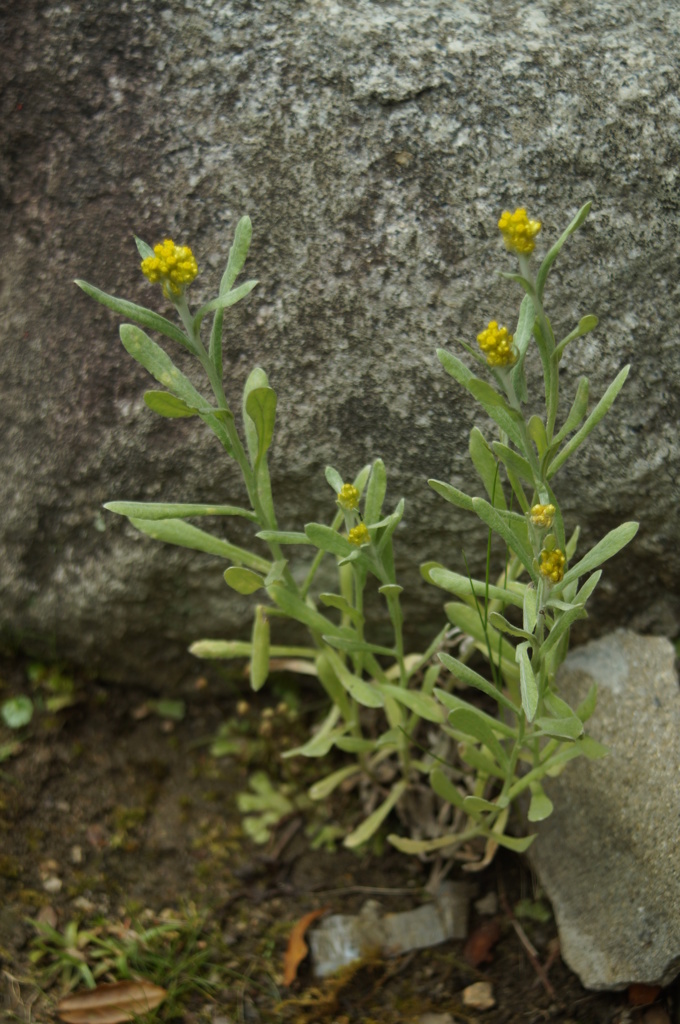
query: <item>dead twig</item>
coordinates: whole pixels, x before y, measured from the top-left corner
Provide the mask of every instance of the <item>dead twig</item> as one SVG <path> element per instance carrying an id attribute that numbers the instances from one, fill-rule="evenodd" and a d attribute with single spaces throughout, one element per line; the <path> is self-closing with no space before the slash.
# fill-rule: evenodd
<path id="1" fill-rule="evenodd" d="M 542 966 L 538 958 L 538 952 L 530 941 L 524 930 L 519 922 L 516 918 L 507 898 L 505 892 L 501 891 L 500 896 L 502 906 L 507 916 L 526 952 L 529 960 L 544 988 L 546 992 L 551 999 L 556 999 L 556 993 L 549 980 L 546 973 L 546 969 Z M 554 961 L 554 957 L 550 960 L 550 964 Z"/>

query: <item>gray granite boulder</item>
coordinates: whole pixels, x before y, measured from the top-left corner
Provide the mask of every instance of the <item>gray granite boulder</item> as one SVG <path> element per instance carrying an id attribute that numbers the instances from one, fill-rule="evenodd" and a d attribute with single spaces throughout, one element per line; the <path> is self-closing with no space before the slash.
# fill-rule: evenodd
<path id="1" fill-rule="evenodd" d="M 562 956 L 588 989 L 621 989 L 632 983 L 668 985 L 680 971 L 680 694 L 672 644 L 663 638 L 645 637 L 626 631 L 618 631 L 571 652 L 559 673 L 560 692 L 573 707 L 583 699 L 594 681 L 598 687 L 598 707 L 587 728 L 591 736 L 610 747 L 610 756 L 595 762 L 577 760 L 546 787 L 556 807 L 553 815 L 537 827 L 538 837 L 531 848 L 531 860 L 553 905 L 559 929 Z"/>
<path id="2" fill-rule="evenodd" d="M 557 330 L 565 332 L 586 312 L 600 315 L 600 329 L 570 346 L 564 360 L 565 403 L 580 373 L 591 375 L 591 394 L 598 397 L 626 361 L 633 369 L 616 411 L 556 481 L 569 522 L 582 522 L 584 547 L 626 518 L 643 520 L 634 545 L 610 564 L 587 626 L 593 632 L 618 623 L 674 634 L 680 621 L 678 524 L 679 408 L 678 318 L 679 11 L 675 0 L 568 2 L 402 0 L 298 3 L 287 0 L 167 0 L 162 5 L 105 0 L 26 0 L 5 14 L 1 83 L 0 210 L 5 256 L 1 262 L 0 635 L 4 646 L 79 662 L 110 678 L 172 683 L 191 663 L 184 648 L 199 635 L 236 636 L 249 629 L 251 603 L 227 591 L 215 562 L 149 542 L 100 508 L 106 499 L 244 501 L 241 484 L 212 439 L 191 421 L 162 422 L 141 403 L 147 379 L 120 348 L 117 317 L 92 303 L 70 283 L 78 276 L 144 304 L 163 301 L 140 276 L 133 232 L 153 243 L 169 235 L 194 247 L 202 272 L 191 292 L 197 302 L 215 289 L 237 219 L 248 212 L 255 228 L 248 270 L 261 284 L 227 319 L 228 390 L 235 404 L 250 366 L 263 364 L 280 396 L 272 482 L 284 528 L 331 515 L 322 468 L 332 462 L 347 476 L 379 454 L 389 467 L 389 501 L 408 500 L 398 557 L 414 631 L 439 614 L 440 594 L 420 581 L 417 563 L 435 557 L 460 570 L 462 546 L 472 567 L 483 564 L 485 533 L 426 487 L 428 475 L 476 489 L 467 454 L 468 430 L 486 419 L 439 366 L 433 350 L 476 335 L 492 317 L 514 325 L 518 293 L 494 274 L 513 267 L 494 227 L 502 208 L 524 205 L 545 223 L 540 252 L 589 197 L 594 211 L 555 268 L 546 300 Z"/>

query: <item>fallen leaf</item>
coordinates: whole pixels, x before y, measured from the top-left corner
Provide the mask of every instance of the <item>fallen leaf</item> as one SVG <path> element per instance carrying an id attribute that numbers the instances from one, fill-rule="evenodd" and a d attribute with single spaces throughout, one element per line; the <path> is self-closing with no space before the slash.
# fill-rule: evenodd
<path id="1" fill-rule="evenodd" d="M 483 923 L 470 934 L 464 949 L 464 960 L 473 967 L 477 967 L 482 963 L 490 963 L 494 960 L 491 951 L 501 937 L 502 930 L 499 920 L 495 918 Z"/>
<path id="2" fill-rule="evenodd" d="M 629 1002 L 633 1006 L 647 1006 L 653 1003 L 657 998 L 661 992 L 661 987 L 635 983 L 629 986 L 627 994 Z"/>
<path id="3" fill-rule="evenodd" d="M 290 935 L 287 949 L 284 958 L 284 971 L 283 982 L 286 987 L 290 986 L 297 976 L 297 971 L 300 964 L 305 958 L 309 950 L 304 938 L 306 932 L 314 921 L 328 912 L 329 907 L 325 907 L 309 913 L 299 920 L 294 927 Z"/>
<path id="4" fill-rule="evenodd" d="M 136 1016 L 151 1011 L 161 1003 L 166 995 L 166 990 L 147 981 L 137 980 L 98 985 L 95 989 L 80 992 L 60 1000 L 57 1009 L 60 1019 L 68 1024 L 122 1024 L 134 1020 Z"/>

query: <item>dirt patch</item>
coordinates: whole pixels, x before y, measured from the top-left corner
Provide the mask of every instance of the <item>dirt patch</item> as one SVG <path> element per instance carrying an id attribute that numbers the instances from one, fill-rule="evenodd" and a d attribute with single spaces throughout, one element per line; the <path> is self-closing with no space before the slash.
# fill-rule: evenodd
<path id="1" fill-rule="evenodd" d="M 550 992 L 541 982 L 504 908 L 535 897 L 533 881 L 521 858 L 504 856 L 475 879 L 478 898 L 502 897 L 496 916 L 500 938 L 476 969 L 466 962 L 462 940 L 390 960 L 374 959 L 322 984 L 314 979 L 307 960 L 290 990 L 283 987 L 283 957 L 292 926 L 308 912 L 327 905 L 334 913 L 355 913 L 369 897 L 378 900 L 388 912 L 410 909 L 427 900 L 428 867 L 386 848 L 360 855 L 341 849 L 312 849 L 347 808 L 325 808 L 306 835 L 306 819 L 294 812 L 273 832 L 268 846 L 255 846 L 245 834 L 235 795 L 246 790 L 254 766 L 279 783 L 281 767 L 275 756 L 276 735 L 237 739 L 233 755 L 219 759 L 209 751 L 221 723 L 235 715 L 238 694 L 223 698 L 216 685 L 190 689 L 183 718 L 175 721 L 152 711 L 148 693 L 80 681 L 75 690 L 76 702 L 55 713 L 39 709 L 21 740 L 21 749 L 0 764 L 0 955 L 2 959 L 5 1020 L 53 1021 L 55 1002 L 72 981 L 79 964 L 49 980 L 46 972 L 57 963 L 53 945 L 39 958 L 33 919 L 40 917 L 62 936 L 67 926 L 96 936 L 79 950 L 84 962 L 110 981 L 142 970 L 160 985 L 173 984 L 173 997 L 145 1020 L 223 1023 L 286 1021 L 296 1024 L 419 1021 L 423 1014 L 450 1014 L 457 1020 L 531 1024 L 551 1020 L 596 1024 L 625 1019 L 628 1012 L 625 995 L 587 993 L 557 957 L 549 971 Z M 150 950 L 133 949 L 118 969 L 96 943 L 143 933 L 158 930 Z M 37 697 L 22 663 L 2 665 L 0 698 L 24 692 Z M 557 930 L 552 920 L 522 924 L 542 963 L 548 959 Z M 483 1012 L 462 1005 L 462 989 L 479 980 L 491 982 L 496 1006 Z M 311 766 L 291 764 L 287 784 Z M 490 918 L 473 911 L 470 926 L 473 931 Z M 16 737 L 0 726 L 0 745 Z"/>

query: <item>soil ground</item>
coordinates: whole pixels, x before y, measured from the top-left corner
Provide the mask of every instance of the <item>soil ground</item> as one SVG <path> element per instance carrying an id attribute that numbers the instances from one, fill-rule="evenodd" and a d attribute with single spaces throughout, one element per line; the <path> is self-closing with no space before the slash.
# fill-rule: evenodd
<path id="1" fill-rule="evenodd" d="M 243 697 L 233 687 L 190 681 L 183 719 L 175 721 L 154 712 L 149 692 L 76 680 L 72 703 L 56 712 L 46 710 L 49 687 L 27 664 L 14 661 L 0 665 L 0 700 L 27 692 L 38 706 L 32 722 L 19 736 L 20 748 L 0 764 L 0 1020 L 52 1022 L 58 998 L 75 982 L 72 968 L 49 980 L 48 969 L 59 964 L 52 946 L 37 963 L 36 930 L 29 919 L 41 918 L 61 933 L 71 920 L 103 937 L 126 939 L 168 919 L 181 923 L 163 935 L 145 961 L 131 957 L 126 968 L 170 989 L 173 997 L 141 1020 L 253 1024 L 281 1021 L 301 1024 L 481 1021 L 491 1024 L 537 1024 L 549 1021 L 595 1024 L 643 1019 L 643 1010 L 631 1009 L 625 993 L 588 993 L 557 956 L 548 971 L 550 991 L 541 983 L 506 909 L 535 898 L 535 884 L 525 863 L 515 855 L 501 856 L 475 878 L 476 898 L 502 897 L 494 918 L 500 938 L 477 968 L 465 961 L 465 941 L 453 941 L 391 960 L 375 959 L 322 984 L 314 979 L 309 959 L 302 963 L 290 988 L 283 986 L 283 958 L 293 925 L 316 908 L 329 907 L 332 913 L 356 913 L 368 898 L 377 899 L 387 912 L 406 910 L 425 902 L 430 867 L 387 847 L 360 855 L 343 849 L 313 849 L 301 815 L 291 814 L 274 830 L 267 845 L 256 845 L 245 835 L 236 800 L 255 768 L 264 769 L 276 783 L 281 767 L 275 752 L 288 725 L 273 716 L 270 737 L 259 707 L 235 719 L 236 702 Z M 555 948 L 556 926 L 548 922 L 521 922 L 543 964 Z M 483 1011 L 462 1005 L 462 990 L 478 980 L 491 982 L 496 1006 Z M 234 753 L 221 759 L 210 754 L 211 743 L 224 720 L 233 720 Z M 315 831 L 349 813 L 348 806 L 324 807 Z M 121 965 L 104 958 L 100 982 L 121 979 Z M 74 961 L 97 966 L 96 946 L 85 943 Z M 472 933 L 489 920 L 473 908 L 469 926 Z M 0 724 L 0 747 L 18 737 Z M 288 761 L 288 784 L 300 770 L 299 761 Z M 451 877 L 469 877 L 456 866 Z"/>

